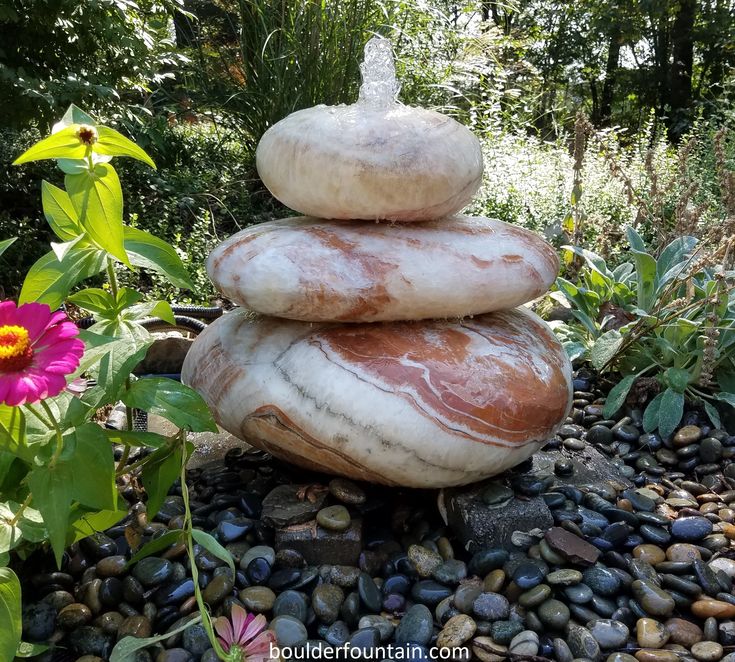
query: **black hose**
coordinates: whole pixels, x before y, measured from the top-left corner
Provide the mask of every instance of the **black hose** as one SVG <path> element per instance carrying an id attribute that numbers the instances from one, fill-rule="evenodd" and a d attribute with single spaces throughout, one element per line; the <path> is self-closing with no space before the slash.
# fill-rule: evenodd
<path id="1" fill-rule="evenodd" d="M 174 315 L 175 327 L 183 328 L 198 334 L 208 328 L 206 323 L 194 318 L 181 315 Z M 140 325 L 149 330 L 153 329 L 164 330 L 171 327 L 170 323 L 158 318 L 149 318 L 139 321 Z"/>
<path id="2" fill-rule="evenodd" d="M 216 319 L 223 315 L 224 311 L 222 307 L 209 307 L 190 305 L 183 306 L 179 305 L 172 306 L 173 313 L 202 319 Z"/>
<path id="3" fill-rule="evenodd" d="M 190 305 L 183 306 L 177 305 L 171 306 L 174 314 L 177 326 L 182 326 L 197 333 L 201 332 L 207 326 L 198 319 L 213 320 L 219 318 L 225 311 L 220 307 L 209 307 Z M 76 321 L 77 326 L 82 329 L 87 329 L 95 323 L 94 317 L 90 316 Z M 157 318 L 150 318 L 150 320 L 144 320 L 140 323 L 147 328 L 151 326 L 165 326 L 166 322 Z"/>

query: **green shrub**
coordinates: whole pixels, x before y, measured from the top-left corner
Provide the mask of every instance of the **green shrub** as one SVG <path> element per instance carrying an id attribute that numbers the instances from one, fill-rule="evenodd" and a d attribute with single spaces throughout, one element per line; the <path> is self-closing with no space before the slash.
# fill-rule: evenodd
<path id="1" fill-rule="evenodd" d="M 204 262 L 211 248 L 229 235 L 253 223 L 289 213 L 263 189 L 255 171 L 252 152 L 234 137 L 211 124 L 170 125 L 164 117 L 147 124 L 137 141 L 153 155 L 158 165 L 158 171 L 147 170 L 134 163 L 121 163 L 119 167 L 126 203 L 125 212 L 132 224 L 144 230 L 152 231 L 174 246 L 184 260 L 189 276 L 196 286 L 194 291 L 182 293 L 155 274 L 137 272 L 120 274 L 125 284 L 139 288 L 153 296 L 181 303 L 206 303 L 216 294 L 205 274 Z M 46 162 L 29 164 L 27 169 L 11 168 L 7 160 L 0 163 L 0 236 L 22 235 L 23 239 L 0 259 L 0 285 L 8 297 L 16 294 L 25 272 L 46 249 L 47 242 L 52 238 L 37 204 L 40 189 L 38 182 L 44 178 L 59 186 L 63 178 Z M 0 148 L 4 154 L 20 153 L 39 139 L 36 131 L 0 132 Z"/>

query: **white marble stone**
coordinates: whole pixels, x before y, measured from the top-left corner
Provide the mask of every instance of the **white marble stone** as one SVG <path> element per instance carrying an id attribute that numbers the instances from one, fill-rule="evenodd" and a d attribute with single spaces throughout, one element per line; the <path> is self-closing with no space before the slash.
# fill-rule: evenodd
<path id="1" fill-rule="evenodd" d="M 572 399 L 571 368 L 565 353 L 547 325 L 532 313 L 521 309 L 494 313 L 456 322 L 438 321 L 349 324 L 306 323 L 259 316 L 237 310 L 212 323 L 195 341 L 183 365 L 182 380 L 200 392 L 212 409 L 219 424 L 234 435 L 297 465 L 363 480 L 412 487 L 438 487 L 470 483 L 497 474 L 527 458 L 550 438 L 569 412 Z"/>
<path id="2" fill-rule="evenodd" d="M 210 255 L 207 265 L 210 278 L 224 295 L 240 305 L 263 314 L 305 321 L 366 322 L 460 317 L 516 307 L 543 294 L 553 282 L 560 264 L 553 248 L 531 231 L 496 220 L 460 216 L 426 223 L 402 224 L 338 221 L 299 217 L 272 221 L 247 228 L 220 244 Z"/>
<path id="3" fill-rule="evenodd" d="M 261 139 L 256 151 L 256 165 L 261 179 L 275 197 L 288 207 L 302 214 L 323 218 L 410 221 L 426 221 L 447 216 L 464 209 L 481 184 L 483 162 L 479 142 L 468 129 L 450 118 L 433 111 L 392 103 L 387 108 L 372 108 L 359 103 L 347 106 L 318 106 L 295 112 L 268 129 Z"/>

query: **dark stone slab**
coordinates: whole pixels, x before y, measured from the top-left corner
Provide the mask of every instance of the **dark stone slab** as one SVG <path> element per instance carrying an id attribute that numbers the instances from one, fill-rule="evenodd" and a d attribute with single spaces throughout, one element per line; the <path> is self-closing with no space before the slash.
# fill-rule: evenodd
<path id="1" fill-rule="evenodd" d="M 326 486 L 314 485 L 293 485 L 289 484 L 276 487 L 263 499 L 261 517 L 262 521 L 271 526 L 278 527 L 286 527 L 311 521 L 315 518 L 317 513 L 321 508 L 328 494 Z"/>
<path id="2" fill-rule="evenodd" d="M 554 467 L 556 462 L 561 459 L 571 462 L 574 468 L 573 472 L 569 475 L 561 476 L 555 476 L 555 484 L 566 484 L 576 486 L 595 484 L 605 481 L 615 483 L 621 490 L 631 486 L 631 482 L 621 475 L 618 469 L 606 456 L 589 444 L 581 450 L 569 450 L 563 447 L 559 449 L 550 451 L 539 451 L 532 456 L 532 465 L 527 473 L 534 474 L 554 474 Z"/>
<path id="3" fill-rule="evenodd" d="M 549 509 L 542 497 L 520 498 L 514 497 L 504 502 L 490 506 L 481 498 L 488 486 L 488 481 L 468 487 L 444 489 L 440 495 L 440 509 L 442 502 L 448 524 L 458 536 L 467 550 L 472 551 L 485 547 L 515 549 L 511 542 L 511 535 L 515 530 L 528 531 L 537 527 L 544 530 L 553 525 L 553 518 Z"/>
<path id="4" fill-rule="evenodd" d="M 354 518 L 347 531 L 339 532 L 328 531 L 317 525 L 316 521 L 312 521 L 276 529 L 275 534 L 275 550 L 292 549 L 301 553 L 309 565 L 343 565 L 356 566 L 362 549 L 362 521 Z"/>
<path id="5" fill-rule="evenodd" d="M 591 566 L 597 562 L 600 554 L 600 550 L 572 533 L 559 527 L 554 527 L 545 532 L 545 538 L 551 549 L 555 551 L 572 563 Z"/>

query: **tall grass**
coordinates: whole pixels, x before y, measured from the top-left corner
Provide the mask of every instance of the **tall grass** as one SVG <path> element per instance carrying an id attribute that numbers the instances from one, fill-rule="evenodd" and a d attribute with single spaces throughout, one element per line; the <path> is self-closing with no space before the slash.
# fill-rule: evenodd
<path id="1" fill-rule="evenodd" d="M 239 0 L 238 17 L 240 26 L 238 50 L 227 66 L 231 81 L 235 84 L 235 89 L 225 104 L 225 109 L 237 117 L 248 141 L 255 142 L 267 128 L 293 111 L 320 103 L 333 104 L 355 101 L 359 84 L 359 65 L 364 45 L 373 34 L 388 32 L 391 21 L 390 6 L 376 0 Z"/>

